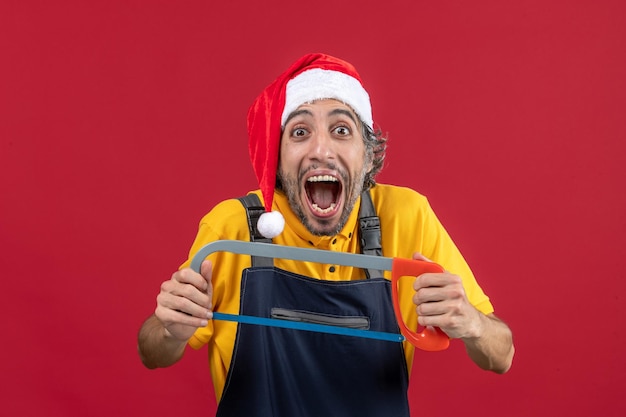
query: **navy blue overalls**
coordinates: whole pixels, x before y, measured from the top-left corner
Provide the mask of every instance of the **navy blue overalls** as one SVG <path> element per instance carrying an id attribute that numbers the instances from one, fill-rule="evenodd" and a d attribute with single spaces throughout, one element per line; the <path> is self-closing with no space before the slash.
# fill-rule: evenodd
<path id="1" fill-rule="evenodd" d="M 232 360 L 217 413 L 217 417 L 246 416 L 324 417 L 339 416 L 409 416 L 407 395 L 408 373 L 402 344 L 385 341 L 348 336 L 262 326 L 239 323 Z M 399 333 L 391 301 L 391 284 L 378 272 L 378 278 L 369 278 L 375 271 L 366 271 L 369 279 L 353 281 L 322 281 L 272 267 L 272 260 L 267 258 L 255 258 L 252 267 L 242 271 L 240 314 L 352 327 L 384 332 Z M 361 244 L 370 253 L 380 253 L 380 230 L 377 216 L 364 215 L 375 211 L 367 191 L 362 198 L 360 216 Z M 252 240 L 259 240 L 254 213 L 263 211 L 261 204 L 252 205 L 254 194 L 241 199 L 247 209 Z"/>

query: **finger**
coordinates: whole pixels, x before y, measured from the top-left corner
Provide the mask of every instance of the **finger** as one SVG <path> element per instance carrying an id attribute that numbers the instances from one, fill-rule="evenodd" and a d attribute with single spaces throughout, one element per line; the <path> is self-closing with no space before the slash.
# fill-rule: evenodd
<path id="1" fill-rule="evenodd" d="M 442 287 L 446 285 L 445 280 L 441 279 L 443 274 L 439 273 L 425 273 L 415 278 L 413 285 L 413 289 L 417 292 L 424 289 L 433 288 L 438 288 Z"/>
<path id="2" fill-rule="evenodd" d="M 185 311 L 172 309 L 159 305 L 155 311 L 156 317 L 167 326 L 175 324 L 196 327 L 205 327 L 208 323 L 208 318 L 205 316 L 197 316 L 189 314 Z"/>
<path id="3" fill-rule="evenodd" d="M 412 299 L 413 303 L 417 306 L 427 303 L 435 303 L 440 302 L 446 299 L 444 292 L 440 288 L 432 287 L 428 287 L 426 288 L 421 288 L 414 293 Z"/>
<path id="4" fill-rule="evenodd" d="M 418 325 L 421 326 L 429 326 L 434 327 L 443 328 L 443 319 L 442 321 L 443 316 L 441 315 L 420 315 L 418 312 Z"/>
<path id="5" fill-rule="evenodd" d="M 440 274 L 424 274 L 414 280 L 413 287 L 415 291 L 414 297 L 414 301 L 419 302 L 431 302 L 445 300 L 460 300 L 467 299 L 461 278 L 456 275 L 445 273 Z"/>
<path id="6" fill-rule="evenodd" d="M 436 316 L 448 314 L 450 311 L 449 301 L 444 300 L 437 301 L 423 302 L 416 304 L 416 310 L 418 315 L 423 316 Z"/>
<path id="7" fill-rule="evenodd" d="M 196 287 L 201 291 L 206 291 L 207 286 L 206 281 L 202 275 L 196 272 L 190 268 L 185 268 L 175 272 L 172 276 L 172 280 L 184 284 L 190 284 Z"/>
<path id="8" fill-rule="evenodd" d="M 180 282 L 179 279 L 183 281 L 189 281 L 185 276 L 187 271 L 179 271 L 172 279 L 162 283 L 161 290 L 157 298 L 157 302 L 169 308 L 176 309 L 180 309 L 191 314 L 194 313 L 185 310 L 185 299 L 190 301 L 208 310 L 211 303 L 211 296 L 208 292 L 209 285 L 202 276 L 196 274 L 203 285 Z M 192 270 L 191 274 L 195 274 Z"/>
<path id="9" fill-rule="evenodd" d="M 462 287 L 462 279 L 458 275 L 452 274 L 446 271 L 441 273 L 427 273 L 423 274 L 416 278 L 413 284 L 413 288 L 417 291 L 422 288 L 436 287 L 440 288 L 448 286 L 455 286 Z"/>
<path id="10" fill-rule="evenodd" d="M 207 282 L 198 274 L 197 279 L 189 280 L 185 273 L 187 271 L 179 271 L 169 280 L 162 283 L 160 294 L 167 294 L 194 299 L 201 304 L 204 303 L 197 297 L 202 296 L 207 296 L 206 289 L 207 291 Z"/>
<path id="11" fill-rule="evenodd" d="M 178 295 L 171 293 L 160 293 L 157 297 L 157 309 L 162 309 L 169 310 L 189 316 L 205 319 L 213 317 L 210 314 L 210 298 L 205 294 L 200 292 L 194 287 L 189 285 L 185 285 L 188 289 L 191 288 L 194 294 L 190 295 Z M 163 316 L 167 316 L 163 311 Z"/>

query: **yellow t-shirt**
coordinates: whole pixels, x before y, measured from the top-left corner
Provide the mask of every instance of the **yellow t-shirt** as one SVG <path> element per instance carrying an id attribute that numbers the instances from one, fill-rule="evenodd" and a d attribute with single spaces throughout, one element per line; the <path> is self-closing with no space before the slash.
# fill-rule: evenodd
<path id="1" fill-rule="evenodd" d="M 493 306 L 476 281 L 471 270 L 432 210 L 426 198 L 413 190 L 395 186 L 378 184 L 370 190 L 375 209 L 380 219 L 383 257 L 411 258 L 414 252 L 418 252 L 455 274 L 461 277 L 469 300 L 477 309 L 486 314 L 493 313 Z M 313 236 L 292 212 L 285 194 L 276 191 L 272 208 L 281 212 L 285 219 L 285 230 L 272 241 L 279 245 L 321 249 L 340 252 L 360 253 L 360 245 L 358 237 L 358 214 L 359 200 L 342 231 L 336 236 Z M 216 240 L 250 240 L 248 225 L 244 207 L 237 199 L 222 201 L 201 220 L 198 233 L 190 251 L 190 257 L 180 268 L 188 267 L 193 256 L 201 247 Z M 207 327 L 198 329 L 189 341 L 191 347 L 198 349 L 204 345 L 208 345 L 210 367 L 217 399 L 221 398 L 226 377 L 231 361 L 237 326 L 236 322 L 210 321 Z M 213 263 L 213 309 L 222 313 L 239 314 L 241 270 L 251 266 L 251 258 L 247 255 L 237 255 L 226 252 L 217 252 L 209 256 Z M 325 280 L 353 280 L 366 278 L 362 269 L 352 267 L 278 259 L 274 259 L 274 265 L 279 268 L 307 276 Z M 401 306 L 408 327 L 415 329 L 417 325 L 417 318 L 412 300 L 412 280 L 403 278 L 400 282 Z M 415 348 L 408 342 L 404 342 L 406 358 L 410 371 Z M 385 277 L 390 279 L 390 272 L 385 272 Z M 258 189 L 255 193 L 262 199 Z"/>

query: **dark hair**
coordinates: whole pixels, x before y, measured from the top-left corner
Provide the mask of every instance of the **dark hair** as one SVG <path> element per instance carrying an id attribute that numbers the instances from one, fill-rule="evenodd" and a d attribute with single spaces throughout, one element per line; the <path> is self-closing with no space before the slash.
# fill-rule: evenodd
<path id="1" fill-rule="evenodd" d="M 363 190 L 368 190 L 376 184 L 375 179 L 376 175 L 382 170 L 386 153 L 386 143 L 388 138 L 384 137 L 380 128 L 375 131 L 366 124 L 361 121 L 361 131 L 366 149 L 366 157 L 372 159 L 372 169 L 366 174 L 364 179 Z"/>

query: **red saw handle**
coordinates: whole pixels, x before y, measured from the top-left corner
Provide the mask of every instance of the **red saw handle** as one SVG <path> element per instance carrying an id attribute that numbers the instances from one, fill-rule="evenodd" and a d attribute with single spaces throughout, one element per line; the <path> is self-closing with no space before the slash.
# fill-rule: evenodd
<path id="1" fill-rule="evenodd" d="M 443 268 L 439 265 L 435 263 L 417 260 L 397 258 L 393 258 L 392 265 L 392 298 L 395 315 L 401 331 L 408 341 L 418 348 L 427 351 L 440 351 L 448 348 L 450 341 L 448 336 L 439 328 L 425 327 L 420 333 L 412 331 L 404 322 L 400 309 L 398 293 L 398 281 L 400 277 L 406 276 L 417 277 L 422 274 L 427 273 L 440 273 L 444 272 Z"/>

